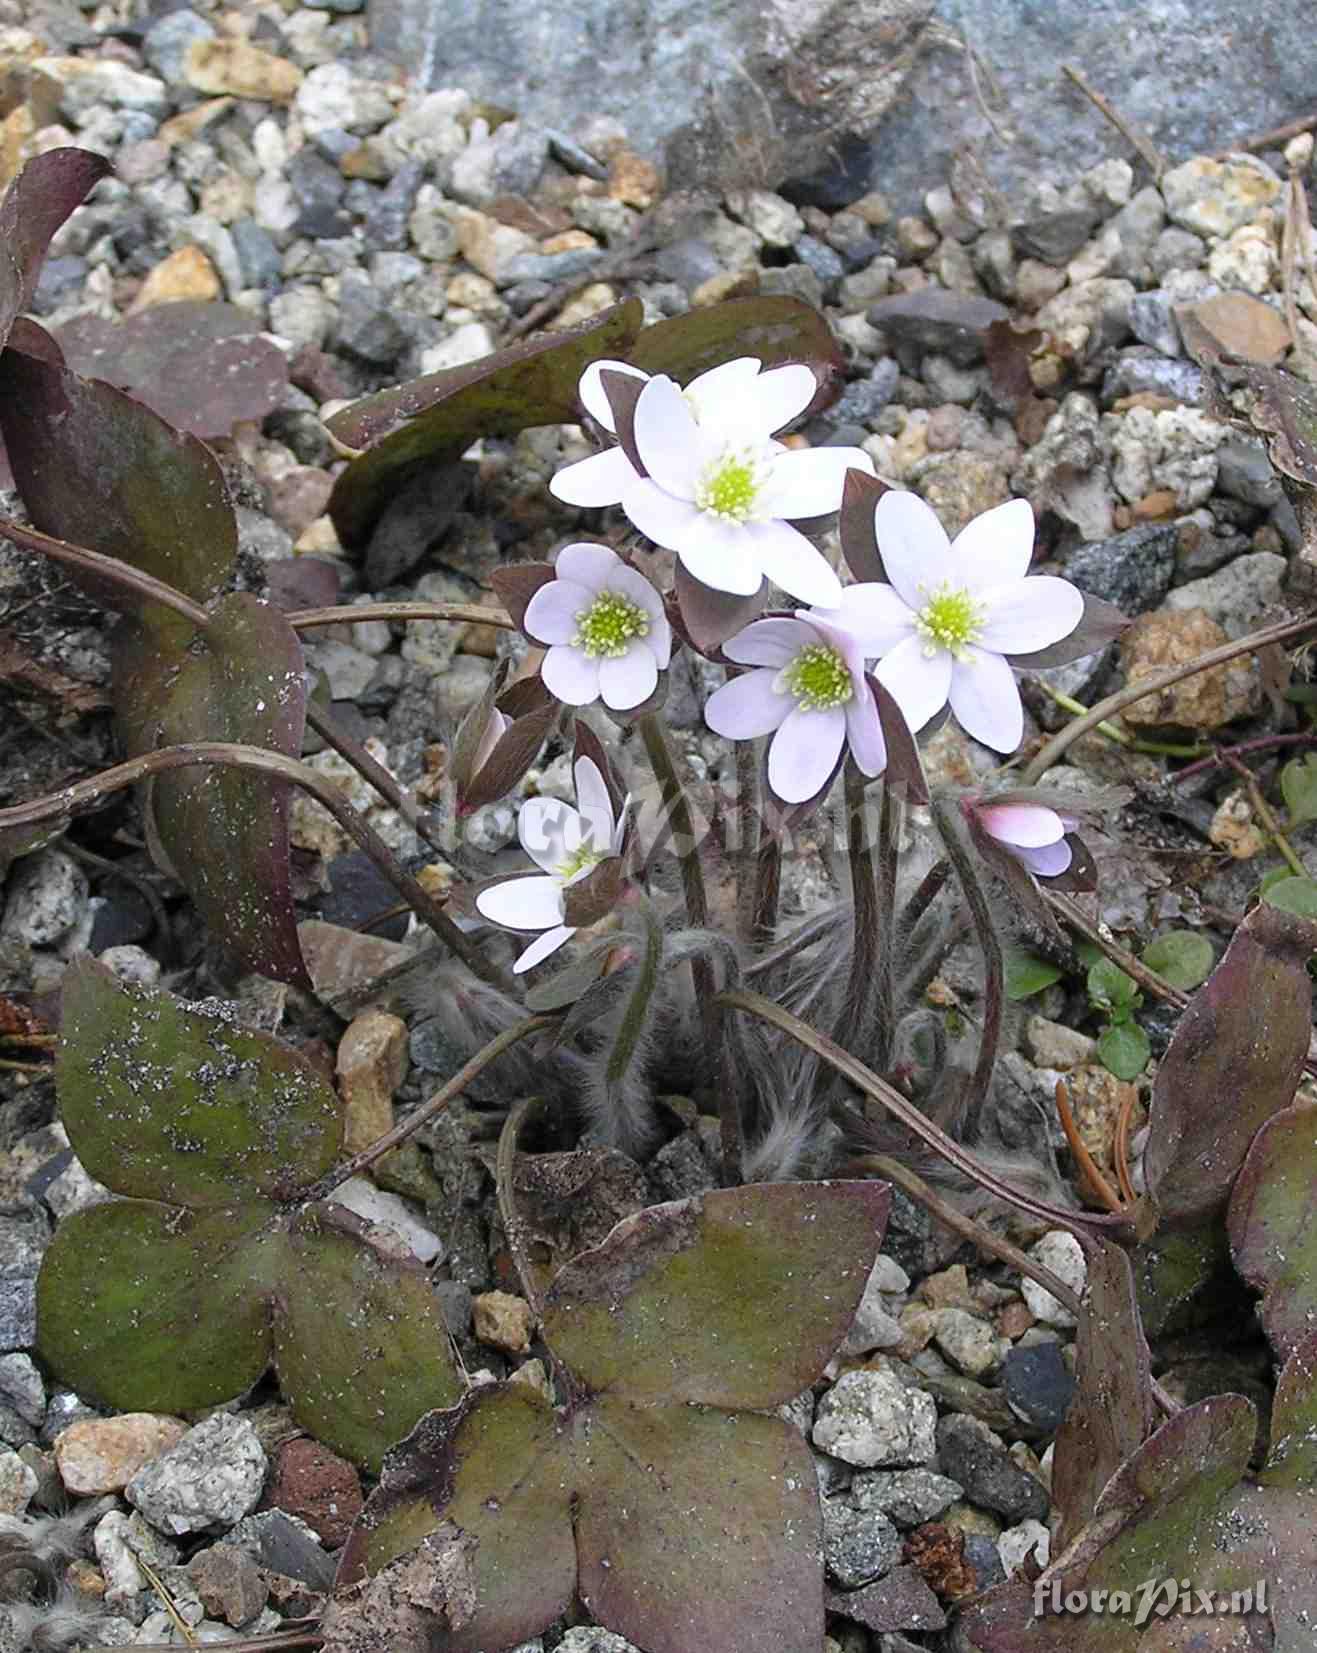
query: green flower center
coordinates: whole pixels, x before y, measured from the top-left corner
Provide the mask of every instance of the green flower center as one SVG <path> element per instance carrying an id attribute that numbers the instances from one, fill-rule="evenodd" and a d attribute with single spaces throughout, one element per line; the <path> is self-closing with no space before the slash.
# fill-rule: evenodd
<path id="1" fill-rule="evenodd" d="M 790 693 L 796 698 L 801 709 L 808 711 L 830 710 L 850 702 L 854 692 L 850 671 L 837 649 L 825 644 L 810 644 L 800 650 L 779 675 L 774 687 Z"/>
<path id="2" fill-rule="evenodd" d="M 577 629 L 571 641 L 590 657 L 620 658 L 626 654 L 634 639 L 646 636 L 650 627 L 649 617 L 638 604 L 617 593 L 605 591 L 600 593 L 589 607 L 576 614 Z"/>
<path id="3" fill-rule="evenodd" d="M 924 641 L 924 654 L 930 656 L 941 650 L 949 652 L 957 661 L 966 658 L 968 646 L 974 642 L 982 630 L 983 616 L 982 607 L 967 589 L 954 587 L 947 581 L 926 596 L 925 604 L 915 618 L 915 628 Z"/>
<path id="4" fill-rule="evenodd" d="M 592 842 L 588 839 L 567 855 L 556 870 L 556 876 L 565 884 L 586 869 L 595 866 L 606 858 L 605 852 L 595 848 Z"/>
<path id="5" fill-rule="evenodd" d="M 741 524 L 754 517 L 756 501 L 764 479 L 764 472 L 758 456 L 753 450 L 729 449 L 705 469 L 696 490 L 694 503 L 701 510 L 729 523 Z"/>

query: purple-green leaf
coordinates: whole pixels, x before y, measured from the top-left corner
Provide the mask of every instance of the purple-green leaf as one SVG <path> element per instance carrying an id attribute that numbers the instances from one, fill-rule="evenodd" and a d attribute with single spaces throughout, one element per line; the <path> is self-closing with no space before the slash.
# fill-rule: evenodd
<path id="1" fill-rule="evenodd" d="M 45 1360 L 77 1392 L 121 1408 L 179 1411 L 223 1402 L 255 1382 L 274 1357 L 295 1414 L 318 1438 L 372 1467 L 429 1406 L 452 1403 L 461 1394 L 439 1309 L 419 1264 L 395 1255 L 386 1238 L 339 1209 L 308 1206 L 310 1191 L 336 1158 L 342 1138 L 340 1103 L 313 1065 L 289 1047 L 228 1018 L 181 1006 L 163 991 L 125 989 L 102 964 L 82 959 L 65 974 L 57 1088 L 71 1143 L 83 1164 L 123 1198 L 76 1214 L 59 1228 L 38 1280 L 38 1343 Z"/>
<path id="2" fill-rule="evenodd" d="M 1308 1051 L 1312 1022 L 1312 990 L 1305 964 L 1317 946 L 1317 922 L 1262 903 L 1246 916 L 1214 971 L 1182 1016 L 1155 1079 L 1145 1169 L 1149 1189 L 1167 1222 L 1183 1227 L 1222 1208 L 1255 1134 L 1265 1122 L 1292 1102 Z"/>
<path id="3" fill-rule="evenodd" d="M 877 504 L 890 485 L 856 468 L 846 472 L 838 529 L 843 557 L 857 583 L 886 582 L 886 575 L 877 541 L 875 514 Z"/>
<path id="4" fill-rule="evenodd" d="M 1317 1207 L 1312 1196 L 1317 1180 L 1317 1104 L 1301 1103 L 1275 1114 L 1258 1132 L 1234 1186 L 1228 1220 L 1232 1251 L 1239 1274 L 1263 1294 L 1259 1315 L 1279 1358 L 1284 1359 L 1311 1331 L 1317 1311 Z"/>
<path id="5" fill-rule="evenodd" d="M 670 620 L 677 633 L 698 652 L 713 657 L 728 639 L 755 619 L 762 609 L 767 596 L 767 584 L 762 581 L 755 594 L 744 596 L 719 591 L 698 582 L 679 561 L 675 570 L 673 594 L 667 605 Z"/>
<path id="6" fill-rule="evenodd" d="M 100 155 L 80 148 L 66 147 L 50 150 L 28 161 L 0 201 L 0 351 L 16 318 L 30 306 L 50 240 L 97 182 L 112 171 L 111 163 Z"/>
<path id="7" fill-rule="evenodd" d="M 419 470 L 446 465 L 482 436 L 511 436 L 531 426 L 575 421 L 578 416 L 577 388 L 582 372 L 596 358 L 624 356 L 636 336 L 643 312 L 634 298 L 573 329 L 513 346 L 466 366 L 431 375 L 360 400 L 329 421 L 333 436 L 348 447 L 367 450 L 349 464 L 335 486 L 329 509 L 342 543 L 350 547 L 364 543 L 388 502 Z"/>
<path id="8" fill-rule="evenodd" d="M 263 747 L 295 758 L 300 755 L 307 709 L 302 644 L 281 611 L 247 593 L 234 593 L 215 606 L 203 637 L 177 643 L 172 637 L 158 641 L 134 620 L 123 621 L 114 636 L 115 698 L 124 740 L 132 755 L 187 741 L 228 741 Z M 289 786 L 234 768 L 177 769 L 155 778 L 151 794 L 152 819 L 168 863 L 187 888 L 208 926 L 253 970 L 308 988 L 309 984 L 297 939 L 289 857 Z"/>

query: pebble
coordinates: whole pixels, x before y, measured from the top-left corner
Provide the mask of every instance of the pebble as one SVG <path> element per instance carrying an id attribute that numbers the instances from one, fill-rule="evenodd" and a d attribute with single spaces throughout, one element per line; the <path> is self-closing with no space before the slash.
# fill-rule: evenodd
<path id="1" fill-rule="evenodd" d="M 24 1350 L 32 1345 L 36 1334 L 35 1286 L 42 1257 L 50 1238 L 49 1225 L 42 1213 L 34 1206 L 8 1215 L 0 1214 L 0 1351 Z"/>
<path id="2" fill-rule="evenodd" d="M 567 1631 L 558 1645 L 558 1653 L 640 1653 L 639 1649 L 621 1636 L 609 1631 L 592 1626 L 577 1626 Z M 523 1653 L 523 1649 L 514 1649 L 512 1653 Z"/>
<path id="3" fill-rule="evenodd" d="M 143 56 L 148 64 L 162 80 L 173 86 L 184 82 L 188 50 L 194 42 L 215 39 L 216 31 L 212 24 L 191 10 L 181 9 L 158 18 L 144 33 L 141 49 Z M 121 159 L 119 170 L 123 176 Z"/>
<path id="4" fill-rule="evenodd" d="M 240 1416 L 217 1414 L 188 1431 L 174 1446 L 135 1473 L 124 1488 L 124 1496 L 156 1530 L 175 1536 L 227 1529 L 256 1506 L 264 1483 L 267 1461 L 252 1424 Z"/>
<path id="5" fill-rule="evenodd" d="M 95 955 L 122 982 L 129 985 L 147 987 L 157 986 L 163 973 L 160 962 L 140 946 L 129 942 L 104 948 Z"/>
<path id="6" fill-rule="evenodd" d="M 1179 539 L 1173 524 L 1150 524 L 1079 546 L 1065 560 L 1065 577 L 1086 592 L 1115 604 L 1127 615 L 1141 614 L 1157 608 L 1165 599 L 1175 572 Z"/>
<path id="7" fill-rule="evenodd" d="M 846 1588 L 857 1588 L 885 1575 L 902 1559 L 903 1541 L 895 1525 L 876 1509 L 856 1509 L 843 1497 L 824 1498 L 822 1506 L 824 1557 L 827 1570 L 839 1584 Z"/>
<path id="8" fill-rule="evenodd" d="M 1112 458 L 1111 473 L 1113 485 L 1122 498 L 1132 504 L 1159 489 L 1173 492 L 1177 508 L 1185 512 L 1208 501 L 1217 480 L 1217 450 L 1227 438 L 1227 428 L 1196 408 L 1154 410 L 1136 406 L 1120 416 L 1108 415 L 1103 422 L 1110 444 Z"/>
<path id="9" fill-rule="evenodd" d="M 175 1565 L 179 1558 L 179 1548 L 152 1528 L 135 1512 L 127 1514 L 120 1510 L 111 1510 L 97 1523 L 92 1536 L 93 1550 L 107 1584 L 106 1603 L 113 1608 L 126 1608 L 147 1586 L 146 1574 L 136 1565 L 139 1557 L 155 1570 Z"/>
<path id="10" fill-rule="evenodd" d="M 1010 1579 L 1031 1557 L 1041 1569 L 1046 1567 L 1050 1558 L 1051 1535 L 1047 1527 L 1040 1521 L 1031 1519 L 1005 1530 L 997 1540 L 997 1554 L 1004 1576 Z"/>
<path id="11" fill-rule="evenodd" d="M 916 1387 L 907 1387 L 892 1372 L 884 1369 L 846 1372 L 819 1401 L 812 1433 L 813 1444 L 833 1456 L 863 1468 L 926 1464 L 936 1457 L 936 1407 L 932 1397 Z"/>
<path id="12" fill-rule="evenodd" d="M 201 1551 L 188 1562 L 186 1572 L 190 1583 L 207 1614 L 235 1628 L 248 1624 L 264 1609 L 269 1598 L 269 1587 L 251 1556 L 234 1545 L 221 1543 Z"/>
<path id="13" fill-rule="evenodd" d="M 364 1503 L 358 1475 L 350 1464 L 314 1440 L 300 1438 L 284 1442 L 276 1456 L 272 1475 L 263 1500 L 267 1507 L 276 1508 L 303 1521 L 330 1550 L 343 1544 Z"/>
<path id="14" fill-rule="evenodd" d="M 912 346 L 921 352 L 932 351 L 961 367 L 970 366 L 983 359 L 983 334 L 993 321 L 1009 319 L 1007 308 L 993 300 L 928 288 L 913 293 L 899 294 L 880 300 L 866 313 L 869 322 L 895 342 Z"/>
<path id="15" fill-rule="evenodd" d="M 858 1508 L 879 1511 L 900 1527 L 914 1527 L 938 1517 L 963 1494 L 964 1489 L 955 1481 L 930 1469 L 907 1469 L 856 1474 L 850 1484 L 850 1499 Z"/>
<path id="16" fill-rule="evenodd" d="M 1120 716 L 1129 725 L 1146 727 L 1175 726 L 1207 733 L 1250 713 L 1258 704 L 1260 689 L 1253 663 L 1236 661 L 1199 672 L 1126 707 Z M 1119 650 L 1128 686 L 1171 666 L 1185 664 L 1228 640 L 1222 627 L 1201 608 L 1182 609 L 1177 607 L 1141 617 L 1122 637 Z"/>
<path id="17" fill-rule="evenodd" d="M 280 1510 L 266 1509 L 244 1517 L 226 1536 L 225 1542 L 244 1550 L 269 1573 L 294 1579 L 317 1591 L 327 1591 L 332 1585 L 336 1567 L 335 1561 L 325 1552 L 312 1528 L 302 1519 Z"/>
<path id="18" fill-rule="evenodd" d="M 529 1349 L 534 1323 L 534 1316 L 529 1304 L 521 1296 L 496 1290 L 476 1295 L 473 1299 L 473 1332 L 479 1341 L 509 1354 L 525 1354 Z"/>
<path id="19" fill-rule="evenodd" d="M 21 1516 L 25 1514 L 38 1489 L 39 1481 L 36 1471 L 15 1451 L 0 1448 L 0 1516 Z"/>
<path id="20" fill-rule="evenodd" d="M 999 1337 L 987 1321 L 960 1308 L 942 1308 L 938 1313 L 934 1341 L 943 1354 L 969 1377 L 981 1378 L 996 1370 L 1011 1345 L 1003 1338 Z"/>
<path id="21" fill-rule="evenodd" d="M 1259 158 L 1237 153 L 1222 161 L 1199 156 L 1165 172 L 1159 183 L 1171 221 L 1202 236 L 1226 236 L 1239 227 L 1256 219 L 1264 208 L 1276 201 L 1282 189 L 1281 180 Z"/>
<path id="22" fill-rule="evenodd" d="M 233 38 L 201 38 L 193 41 L 187 48 L 183 69 L 184 78 L 189 86 L 204 93 L 229 95 L 263 102 L 288 103 L 303 83 L 303 72 L 295 63 Z"/>
<path id="23" fill-rule="evenodd" d="M 1047 1492 L 1036 1479 L 1014 1465 L 1000 1437 L 984 1423 L 962 1412 L 944 1416 L 937 1425 L 936 1451 L 942 1466 L 964 1489 L 968 1501 L 1013 1521 L 1046 1518 L 1049 1502 Z"/>
<path id="24" fill-rule="evenodd" d="M 96 1417 L 73 1422 L 56 1438 L 54 1448 L 55 1462 L 66 1491 L 77 1497 L 120 1492 L 136 1474 L 179 1443 L 188 1432 L 186 1424 L 172 1416 L 135 1412 L 106 1418 Z"/>
<path id="25" fill-rule="evenodd" d="M 46 1415 L 46 1395 L 44 1382 L 39 1371 L 29 1356 L 22 1353 L 10 1353 L 0 1357 L 0 1403 L 17 1413 L 22 1420 L 35 1428 L 39 1428 Z"/>
<path id="26" fill-rule="evenodd" d="M 396 1016 L 374 1008 L 357 1016 L 341 1036 L 336 1057 L 336 1072 L 344 1109 L 344 1152 L 355 1154 L 392 1128 L 394 1121 L 393 1097 L 407 1074 L 407 1025 Z"/>
<path id="27" fill-rule="evenodd" d="M 1075 1379 L 1065 1360 L 1059 1342 L 1049 1341 L 1010 1349 L 1002 1364 L 1002 1387 L 1011 1410 L 1024 1421 L 1050 1433 L 1060 1427 L 1074 1394 Z"/>
<path id="28" fill-rule="evenodd" d="M 1027 1052 L 1036 1066 L 1067 1071 L 1088 1061 L 1096 1044 L 1093 1038 L 1065 1025 L 1035 1014 L 1030 1016 L 1025 1025 L 1024 1038 Z"/>
<path id="29" fill-rule="evenodd" d="M 27 856 L 20 860 L 10 875 L 3 919 L 0 923 L 0 934 L 17 939 L 35 947 L 49 946 L 59 941 L 79 922 L 88 898 L 89 888 L 86 876 L 76 861 L 62 850 L 51 848 Z"/>
<path id="30" fill-rule="evenodd" d="M 1048 1269 L 1081 1297 L 1087 1284 L 1087 1271 L 1082 1247 L 1073 1234 L 1060 1230 L 1052 1230 L 1045 1234 L 1030 1249 L 1029 1256 Z M 1026 1277 L 1022 1282 L 1023 1296 L 1035 1319 L 1056 1327 L 1073 1327 L 1076 1319 L 1045 1288 Z"/>
<path id="31" fill-rule="evenodd" d="M 437 1234 L 414 1215 L 409 1205 L 398 1195 L 378 1188 L 364 1176 L 354 1176 L 338 1186 L 328 1197 L 331 1202 L 342 1205 L 364 1220 L 387 1231 L 421 1262 L 429 1264 L 441 1260 L 444 1253 L 443 1243 Z"/>
<path id="32" fill-rule="evenodd" d="M 1215 573 L 1177 587 L 1166 599 L 1170 611 L 1202 610 L 1232 639 L 1242 636 L 1255 628 L 1266 611 L 1280 604 L 1287 565 L 1285 557 L 1269 552 L 1256 552 L 1237 557 Z"/>

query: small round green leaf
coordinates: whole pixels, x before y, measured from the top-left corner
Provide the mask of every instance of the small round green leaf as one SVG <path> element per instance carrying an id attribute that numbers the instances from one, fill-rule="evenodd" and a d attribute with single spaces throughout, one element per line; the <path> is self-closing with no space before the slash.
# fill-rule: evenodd
<path id="1" fill-rule="evenodd" d="M 1117 1078 L 1131 1082 L 1143 1072 L 1151 1053 L 1147 1034 L 1135 1022 L 1124 1022 L 1104 1029 L 1097 1042 L 1097 1055 L 1102 1064 Z"/>
<path id="2" fill-rule="evenodd" d="M 1281 789 L 1288 809 L 1290 826 L 1295 827 L 1317 818 L 1317 754 L 1309 753 L 1302 758 L 1294 758 L 1283 767 L 1280 777 Z"/>
<path id="3" fill-rule="evenodd" d="M 1019 948 L 1009 948 L 1005 957 L 1005 995 L 1010 1002 L 1018 1002 L 1030 997 L 1061 979 L 1063 971 L 1053 963 Z"/>
<path id="4" fill-rule="evenodd" d="M 1287 876 L 1263 887 L 1263 899 L 1269 904 L 1305 918 L 1317 918 L 1317 880 L 1305 877 Z"/>
<path id="5" fill-rule="evenodd" d="M 1142 961 L 1172 985 L 1186 991 L 1198 986 L 1210 975 L 1214 962 L 1214 951 L 1207 937 L 1193 931 L 1176 930 L 1154 939 L 1142 953 Z"/>
<path id="6" fill-rule="evenodd" d="M 1132 978 L 1107 958 L 1102 957 L 1089 968 L 1087 976 L 1087 989 L 1091 1000 L 1097 1005 L 1114 1009 L 1130 1008 L 1139 1002 L 1138 989 Z"/>

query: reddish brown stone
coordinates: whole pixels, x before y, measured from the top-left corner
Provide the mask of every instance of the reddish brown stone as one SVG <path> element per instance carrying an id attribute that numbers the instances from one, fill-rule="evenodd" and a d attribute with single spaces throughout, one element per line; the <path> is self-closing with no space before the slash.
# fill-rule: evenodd
<path id="1" fill-rule="evenodd" d="M 975 1593 L 978 1587 L 974 1568 L 964 1559 L 964 1533 L 939 1522 L 928 1522 L 911 1532 L 906 1539 L 905 1558 L 913 1564 L 936 1595 L 945 1600 L 955 1600 Z"/>
<path id="2" fill-rule="evenodd" d="M 300 1438 L 285 1443 L 276 1456 L 274 1473 L 263 1501 L 263 1507 L 276 1508 L 302 1519 L 314 1530 L 328 1549 L 342 1545 L 364 1502 L 356 1471 L 340 1457 L 309 1438 Z"/>

